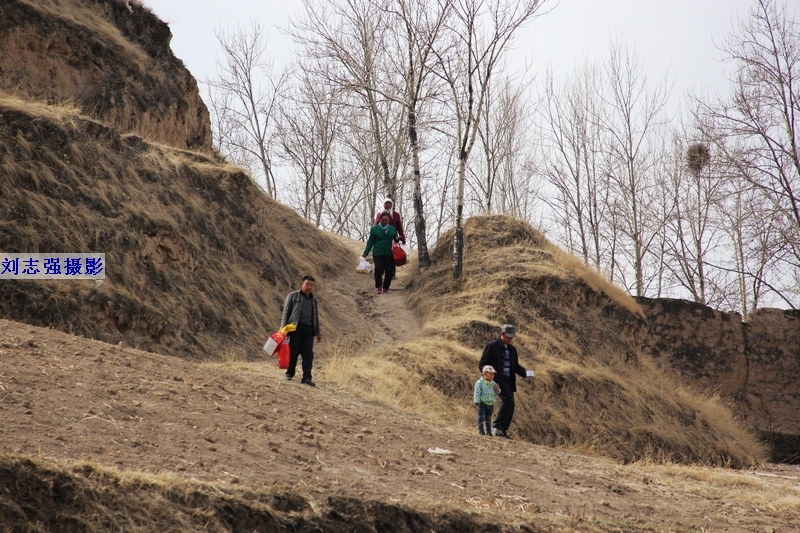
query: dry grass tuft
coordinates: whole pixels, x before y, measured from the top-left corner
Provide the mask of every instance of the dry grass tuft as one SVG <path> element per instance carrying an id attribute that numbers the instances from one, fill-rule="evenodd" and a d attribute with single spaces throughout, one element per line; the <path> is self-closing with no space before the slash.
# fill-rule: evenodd
<path id="1" fill-rule="evenodd" d="M 12 94 L 0 90 L 0 105 L 4 109 L 27 113 L 62 123 L 65 126 L 74 126 L 73 120 L 80 116 L 81 111 L 79 106 L 72 100 L 68 99 L 50 103 L 47 102 L 24 99 Z"/>
<path id="2" fill-rule="evenodd" d="M 328 349 L 323 375 L 326 381 L 332 381 L 355 391 L 361 396 L 377 403 L 411 413 L 420 414 L 438 423 L 461 425 L 471 417 L 471 404 L 453 402 L 453 398 L 464 397 L 467 393 L 472 394 L 473 380 L 467 363 L 470 359 L 471 353 L 455 343 L 442 343 L 432 339 L 422 338 L 403 345 L 381 349 L 380 354 L 371 346 L 361 346 L 344 338 L 332 342 L 336 344 Z"/>

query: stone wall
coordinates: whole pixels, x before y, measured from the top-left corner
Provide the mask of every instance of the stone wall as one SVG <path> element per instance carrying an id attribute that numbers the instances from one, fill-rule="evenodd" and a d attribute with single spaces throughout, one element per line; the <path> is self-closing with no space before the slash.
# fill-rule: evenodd
<path id="1" fill-rule="evenodd" d="M 697 389 L 718 394 L 727 400 L 749 426 L 759 431 L 800 435 L 800 320 L 800 311 L 788 311 L 775 309 L 761 309 L 751 314 L 749 322 L 743 323 L 739 314 L 716 311 L 704 305 L 682 300 L 637 298 L 646 315 L 648 327 L 643 344 L 652 355 L 674 371 L 682 381 Z"/>
<path id="2" fill-rule="evenodd" d="M 751 319 L 745 326 L 745 342 L 748 364 L 748 376 L 744 399 L 746 420 L 754 427 L 763 431 L 800 434 L 800 311 L 787 311 L 775 309 L 762 309 L 752 314 Z"/>

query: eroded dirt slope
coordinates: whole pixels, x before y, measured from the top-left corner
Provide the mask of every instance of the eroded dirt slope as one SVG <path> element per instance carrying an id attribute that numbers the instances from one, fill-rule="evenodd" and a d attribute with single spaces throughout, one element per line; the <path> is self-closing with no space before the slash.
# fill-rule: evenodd
<path id="1" fill-rule="evenodd" d="M 174 56 L 169 46 L 172 35 L 167 25 L 139 3 L 119 0 L 3 0 L 0 8 L 0 90 L 28 99 L 52 102 L 70 101 L 78 105 L 84 114 L 104 121 L 124 133 L 133 132 L 150 140 L 176 147 L 212 153 L 212 139 L 209 115 L 195 80 L 180 60 Z"/>

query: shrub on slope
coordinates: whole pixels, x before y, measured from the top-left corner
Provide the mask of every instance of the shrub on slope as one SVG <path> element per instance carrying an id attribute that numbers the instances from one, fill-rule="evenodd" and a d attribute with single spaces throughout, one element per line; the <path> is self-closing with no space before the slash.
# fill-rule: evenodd
<path id="1" fill-rule="evenodd" d="M 70 109 L 0 97 L 0 252 L 106 252 L 106 282 L 33 280 L 0 282 L 0 317 L 58 329 L 113 343 L 123 340 L 132 346 L 167 354 L 203 358 L 232 351 L 258 355 L 267 334 L 279 326 L 283 298 L 305 272 L 322 277 L 334 273 L 348 252 L 287 208 L 265 196 L 241 169 L 221 164 L 206 156 L 151 144 L 81 116 Z M 329 325 L 333 318 L 323 313 L 323 326 Z"/>

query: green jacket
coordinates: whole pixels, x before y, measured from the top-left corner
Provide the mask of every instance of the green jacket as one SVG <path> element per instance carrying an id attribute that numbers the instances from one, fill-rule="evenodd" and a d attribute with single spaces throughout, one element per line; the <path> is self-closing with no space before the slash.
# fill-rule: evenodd
<path id="1" fill-rule="evenodd" d="M 368 240 L 363 255 L 368 255 L 371 249 L 373 256 L 388 256 L 392 255 L 392 242 L 397 238 L 397 230 L 392 226 L 388 224 L 386 231 L 378 224 L 371 228 Z"/>
<path id="2" fill-rule="evenodd" d="M 288 324 L 292 324 L 297 325 L 299 321 L 302 304 L 302 300 L 300 299 L 304 297 L 300 289 L 289 294 L 286 299 L 282 315 L 281 328 Z M 312 292 L 311 297 L 313 320 L 313 334 L 317 336 L 321 335 L 318 314 L 317 300 Z"/>
<path id="3" fill-rule="evenodd" d="M 474 398 L 473 400 L 475 404 L 482 403 L 489 405 L 494 405 L 495 401 L 495 394 L 500 394 L 501 390 L 497 383 L 493 381 L 486 381 L 484 377 L 482 377 L 475 383 L 474 392 Z"/>

